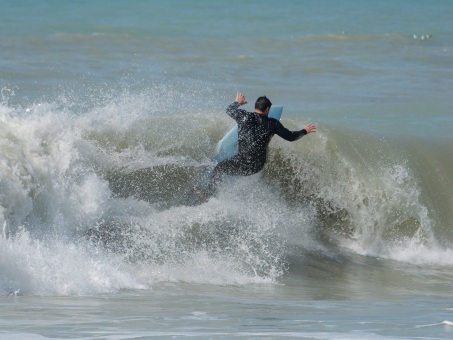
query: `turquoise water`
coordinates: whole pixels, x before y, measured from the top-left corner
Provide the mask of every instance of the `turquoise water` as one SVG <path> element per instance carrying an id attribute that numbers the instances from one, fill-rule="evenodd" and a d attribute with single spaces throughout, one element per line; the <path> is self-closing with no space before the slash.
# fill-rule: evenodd
<path id="1" fill-rule="evenodd" d="M 343 1 L 333 7 L 329 1 L 285 1 L 276 7 L 275 2 L 206 2 L 202 1 L 136 2 L 132 5 L 124 1 L 95 2 L 42 2 L 32 5 L 25 1 L 17 1 L 12 5 L 6 2 L 1 5 L 2 21 L 0 28 L 2 60 L 3 97 L 9 98 L 17 86 L 21 95 L 13 97 L 20 102 L 48 96 L 53 99 L 69 92 L 83 90 L 91 92 L 103 87 L 123 89 L 138 83 L 146 88 L 152 81 L 168 83 L 179 81 L 188 84 L 199 82 L 198 89 L 218 87 L 221 93 L 204 94 L 215 108 L 223 106 L 230 93 L 240 89 L 253 98 L 264 92 L 285 105 L 291 114 L 317 117 L 342 126 L 354 124 L 361 130 L 372 130 L 377 122 L 380 129 L 397 134 L 404 133 L 419 134 L 422 125 L 426 134 L 448 136 L 451 119 L 452 56 L 451 37 L 453 33 L 449 21 L 452 11 L 450 1 L 421 2 L 403 1 L 396 3 L 390 1 L 372 2 L 358 5 L 353 1 Z"/>
<path id="2" fill-rule="evenodd" d="M 162 337 L 224 338 L 389 339 L 448 339 L 452 336 L 453 194 L 452 103 L 453 74 L 452 1 L 187 1 L 45 1 L 0 2 L 0 262 L 0 338 L 31 339 L 53 338 L 120 339 Z M 319 131 L 293 144 L 274 137 L 267 165 L 261 174 L 244 178 L 228 178 L 208 202 L 192 208 L 178 204 L 204 167 L 212 166 L 216 143 L 234 124 L 223 112 L 238 91 L 245 93 L 250 111 L 255 98 L 266 93 L 274 103 L 284 105 L 283 123 L 294 130 L 312 121 Z"/>

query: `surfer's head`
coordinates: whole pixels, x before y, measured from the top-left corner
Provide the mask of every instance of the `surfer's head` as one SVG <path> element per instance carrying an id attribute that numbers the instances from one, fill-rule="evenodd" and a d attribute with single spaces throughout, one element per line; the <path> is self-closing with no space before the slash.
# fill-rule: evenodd
<path id="1" fill-rule="evenodd" d="M 271 101 L 265 96 L 262 96 L 258 98 L 255 103 L 255 111 L 259 111 L 257 112 L 262 113 L 266 114 L 268 113 L 270 108 L 272 105 Z"/>

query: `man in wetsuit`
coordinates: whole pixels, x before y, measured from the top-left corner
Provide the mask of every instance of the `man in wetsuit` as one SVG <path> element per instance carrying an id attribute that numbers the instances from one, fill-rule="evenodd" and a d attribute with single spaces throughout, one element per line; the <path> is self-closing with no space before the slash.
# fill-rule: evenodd
<path id="1" fill-rule="evenodd" d="M 245 176 L 254 174 L 262 170 L 266 162 L 268 145 L 271 139 L 275 134 L 288 141 L 296 141 L 305 135 L 316 131 L 315 125 L 309 124 L 299 131 L 291 131 L 284 127 L 280 121 L 276 119 L 268 117 L 269 112 L 272 105 L 271 101 L 265 96 L 260 97 L 256 100 L 254 112 L 249 112 L 238 108 L 246 103 L 245 96 L 241 93 L 237 93 L 235 101 L 226 108 L 226 113 L 236 121 L 238 125 L 238 154 L 232 157 L 219 162 L 214 169 L 211 178 L 211 183 L 209 187 L 213 191 L 217 181 L 221 178 L 222 174 L 233 175 L 240 175 Z"/>

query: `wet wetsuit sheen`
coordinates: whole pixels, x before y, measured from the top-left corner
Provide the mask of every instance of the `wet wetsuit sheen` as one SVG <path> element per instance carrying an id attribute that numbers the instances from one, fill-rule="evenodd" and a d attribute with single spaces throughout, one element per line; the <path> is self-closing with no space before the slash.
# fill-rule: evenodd
<path id="1" fill-rule="evenodd" d="M 296 141 L 308 133 L 305 129 L 298 131 L 291 131 L 284 127 L 277 119 L 271 118 L 265 115 L 240 109 L 238 102 L 234 102 L 227 107 L 226 113 L 236 121 L 238 125 L 238 154 L 232 157 L 218 163 L 214 170 L 214 177 L 217 177 L 224 173 L 228 175 L 251 175 L 257 173 L 264 167 L 267 156 L 267 148 L 271 139 L 275 134 L 288 141 Z"/>

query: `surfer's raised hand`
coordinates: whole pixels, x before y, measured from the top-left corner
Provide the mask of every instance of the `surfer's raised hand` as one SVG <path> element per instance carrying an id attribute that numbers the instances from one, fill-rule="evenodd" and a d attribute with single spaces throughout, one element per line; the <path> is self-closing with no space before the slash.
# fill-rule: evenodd
<path id="1" fill-rule="evenodd" d="M 309 124 L 304 127 L 304 128 L 307 132 L 307 134 L 314 132 L 316 132 L 316 126 L 313 124 Z"/>
<path id="2" fill-rule="evenodd" d="M 240 105 L 245 105 L 247 103 L 245 99 L 245 97 L 242 93 L 238 92 L 236 96 L 235 102 L 236 102 Z"/>

